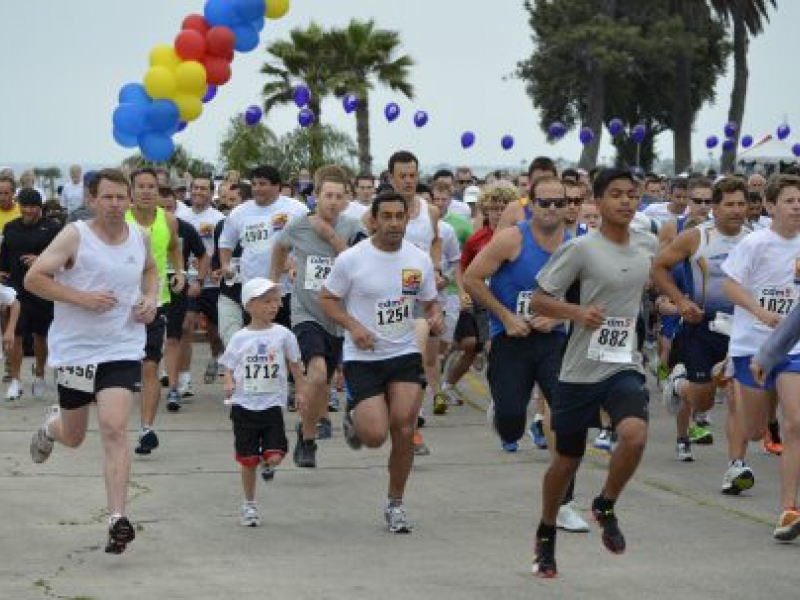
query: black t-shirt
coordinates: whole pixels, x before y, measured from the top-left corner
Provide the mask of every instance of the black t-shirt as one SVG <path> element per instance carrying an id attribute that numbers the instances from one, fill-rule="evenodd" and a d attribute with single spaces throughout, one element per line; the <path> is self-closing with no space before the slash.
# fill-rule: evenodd
<path id="1" fill-rule="evenodd" d="M 18 297 L 21 301 L 37 301 L 43 303 L 47 302 L 24 289 L 23 281 L 28 269 L 20 257 L 26 255 L 40 255 L 58 234 L 61 228 L 60 222 L 43 218 L 33 223 L 26 225 L 20 217 L 8 222 L 3 231 L 3 239 L 0 245 L 0 272 L 9 273 L 7 284 L 16 290 Z"/>
<path id="2" fill-rule="evenodd" d="M 188 269 L 189 260 L 191 256 L 198 258 L 204 257 L 206 254 L 205 246 L 202 239 L 193 225 L 179 218 L 178 219 L 178 236 L 181 242 L 183 257 L 183 271 Z"/>
<path id="3" fill-rule="evenodd" d="M 221 260 L 219 250 L 219 241 L 225 221 L 221 220 L 216 224 L 214 232 L 214 253 L 212 257 L 212 270 L 220 269 L 221 265 Z M 241 293 L 241 284 L 227 285 L 224 279 L 220 283 L 220 294 L 225 296 L 237 303 L 240 303 Z M 233 258 L 241 257 L 244 248 L 238 242 L 232 253 Z"/>

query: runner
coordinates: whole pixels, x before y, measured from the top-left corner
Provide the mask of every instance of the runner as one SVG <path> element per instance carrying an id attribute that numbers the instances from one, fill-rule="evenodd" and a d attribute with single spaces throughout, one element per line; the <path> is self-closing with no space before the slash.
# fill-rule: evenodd
<path id="1" fill-rule="evenodd" d="M 109 526 L 106 553 L 121 554 L 135 537 L 135 529 L 125 514 L 130 466 L 130 457 L 127 436 L 127 423 L 134 392 L 139 388 L 146 335 L 145 326 L 157 315 L 158 271 L 143 233 L 125 222 L 125 212 L 131 204 L 129 182 L 119 170 L 106 169 L 99 172 L 89 185 L 90 200 L 96 215 L 94 219 L 68 225 L 32 265 L 25 279 L 25 286 L 32 293 L 55 302 L 54 320 L 49 333 L 49 362 L 58 372 L 59 405 L 52 408 L 41 428 L 34 433 L 30 448 L 33 461 L 40 464 L 49 458 L 56 441 L 68 447 L 78 447 L 84 440 L 89 422 L 89 405 L 96 400 L 98 409 L 98 422 L 105 455 L 105 477 Z"/>
<path id="2" fill-rule="evenodd" d="M 683 215 L 687 208 L 688 186 L 688 178 L 684 176 L 673 180 L 670 193 L 670 200 L 666 202 L 653 203 L 646 207 L 643 212 L 645 216 L 654 219 L 658 224 L 659 228 L 668 222 L 675 219 L 679 216 Z"/>
<path id="3" fill-rule="evenodd" d="M 507 207 L 502 216 L 498 225 L 498 229 L 503 229 L 507 227 L 513 227 L 518 223 L 530 219 L 530 208 L 528 205 L 528 194 L 527 192 L 520 195 L 519 202 L 512 203 Z M 538 177 L 546 175 L 558 176 L 556 165 L 550 157 L 536 157 L 530 164 L 527 173 L 528 182 L 531 182 Z"/>
<path id="4" fill-rule="evenodd" d="M 760 440 L 767 426 L 770 390 L 777 392 L 784 418 L 784 450 L 781 459 L 781 500 L 783 508 L 774 532 L 775 540 L 790 541 L 800 536 L 800 511 L 798 507 L 798 487 L 800 479 L 800 404 L 797 391 L 800 385 L 800 344 L 790 350 L 788 359 L 772 371 L 764 387 L 755 382 L 750 371 L 751 358 L 778 324 L 798 301 L 798 287 L 800 283 L 800 177 L 780 175 L 770 179 L 766 191 L 766 203 L 770 205 L 773 218 L 770 228 L 752 233 L 733 249 L 721 268 L 727 276 L 724 286 L 725 293 L 735 305 L 730 346 L 741 403 L 737 407 L 741 430 L 747 440 Z"/>
<path id="5" fill-rule="evenodd" d="M 344 430 L 347 443 L 356 450 L 363 444 L 373 449 L 382 446 L 390 434 L 392 446 L 389 461 L 388 500 L 384 515 L 391 533 L 410 533 L 412 528 L 407 518 L 403 504 L 405 488 L 414 461 L 413 440 L 416 420 L 420 409 L 425 382 L 420 347 L 414 336 L 413 307 L 416 302 L 423 307 L 431 333 L 438 336 L 443 327 L 441 311 L 435 300 L 437 294 L 435 272 L 430 257 L 405 239 L 409 211 L 405 195 L 391 192 L 379 195 L 373 202 L 371 212 L 376 230 L 372 237 L 339 255 L 322 289 L 319 302 L 322 312 L 345 329 L 344 356 L 345 377 L 355 407 L 345 413 Z"/>
<path id="6" fill-rule="evenodd" d="M 16 184 L 14 178 L 9 175 L 0 175 L 0 236 L 6 224 L 20 216 L 20 211 L 19 206 L 15 201 Z"/>
<path id="7" fill-rule="evenodd" d="M 360 221 L 342 214 L 345 206 L 347 179 L 329 174 L 316 183 L 315 195 L 316 199 L 315 215 L 306 215 L 289 223 L 274 246 L 271 260 L 273 281 L 279 276 L 290 252 L 294 255 L 295 269 L 291 314 L 293 329 L 298 341 L 306 374 L 306 404 L 297 427 L 297 440 L 293 456 L 297 467 L 316 468 L 316 442 L 318 421 L 327 417 L 327 408 L 332 377 L 341 360 L 342 346 L 341 330 L 336 323 L 322 313 L 318 301 L 321 288 L 337 256 L 364 236 Z"/>
<path id="8" fill-rule="evenodd" d="M 559 247 L 537 277 L 539 287 L 532 299 L 534 313 L 544 316 L 572 321 L 572 329 L 565 352 L 559 381 L 551 399 L 551 424 L 556 437 L 556 453 L 544 478 L 542 518 L 537 531 L 533 572 L 542 577 L 555 577 L 557 570 L 555 556 L 556 520 L 559 507 L 584 455 L 588 428 L 599 426 L 599 412 L 602 407 L 609 414 L 618 438 L 603 490 L 592 502 L 592 514 L 602 528 L 603 543 L 610 552 L 619 554 L 625 551 L 625 539 L 618 526 L 615 505 L 622 491 L 639 464 L 647 439 L 648 395 L 640 361 L 635 350 L 636 321 L 640 308 L 642 291 L 649 278 L 650 263 L 656 251 L 656 241 L 652 236 L 629 228 L 638 203 L 637 186 L 629 170 L 604 169 L 596 175 L 592 188 L 603 218 L 600 229 Z M 574 284 L 579 303 L 562 301 Z"/>

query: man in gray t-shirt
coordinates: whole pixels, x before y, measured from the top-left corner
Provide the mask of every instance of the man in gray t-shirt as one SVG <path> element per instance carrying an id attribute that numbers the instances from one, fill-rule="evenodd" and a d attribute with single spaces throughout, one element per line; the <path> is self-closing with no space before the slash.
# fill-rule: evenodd
<path id="1" fill-rule="evenodd" d="M 571 321 L 572 329 L 563 360 L 559 383 L 551 400 L 551 426 L 556 436 L 556 451 L 544 479 L 542 516 L 537 533 L 534 573 L 545 578 L 556 575 L 555 550 L 556 518 L 560 502 L 572 477 L 576 474 L 585 450 L 588 429 L 599 425 L 600 408 L 608 413 L 618 436 L 618 444 L 613 454 L 604 488 L 592 503 L 593 515 L 603 529 L 602 539 L 607 549 L 616 555 L 625 551 L 625 539 L 618 526 L 614 505 L 626 483 L 633 474 L 643 454 L 647 433 L 648 397 L 636 340 L 636 323 L 641 307 L 642 292 L 648 280 L 652 260 L 657 250 L 655 235 L 630 229 L 638 201 L 637 186 L 631 174 L 626 170 L 604 169 L 597 174 L 593 185 L 603 222 L 599 230 L 573 240 L 556 250 L 537 278 L 539 289 L 533 297 L 534 312 L 544 316 Z"/>
<path id="2" fill-rule="evenodd" d="M 316 467 L 316 446 L 315 441 L 318 419 L 327 418 L 327 406 L 330 381 L 341 359 L 342 341 L 340 328 L 320 310 L 318 302 L 319 294 L 337 255 L 364 237 L 361 222 L 341 214 L 346 204 L 346 180 L 333 176 L 322 177 L 316 193 L 316 214 L 296 219 L 288 224 L 273 249 L 271 278 L 277 282 L 291 252 L 295 272 L 291 305 L 292 328 L 297 337 L 306 371 L 306 382 L 308 386 L 307 405 L 301 414 L 302 422 L 298 425 L 294 461 L 298 467 Z"/>

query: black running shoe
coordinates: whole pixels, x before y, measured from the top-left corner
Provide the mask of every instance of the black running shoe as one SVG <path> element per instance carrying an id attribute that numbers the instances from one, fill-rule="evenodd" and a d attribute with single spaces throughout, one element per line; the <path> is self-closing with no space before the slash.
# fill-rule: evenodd
<path id="1" fill-rule="evenodd" d="M 159 446 L 159 440 L 156 434 L 152 429 L 148 429 L 142 434 L 140 436 L 138 445 L 135 449 L 135 453 L 141 455 L 148 455 Z"/>
<path id="2" fill-rule="evenodd" d="M 135 530 L 127 517 L 122 516 L 116 519 L 109 527 L 109 536 L 107 544 L 104 552 L 118 555 L 124 552 L 128 544 L 132 542 L 135 538 Z"/>
<path id="3" fill-rule="evenodd" d="M 167 402 L 166 407 L 169 412 L 178 412 L 181 408 L 180 397 L 178 394 L 177 390 L 173 389 L 168 392 L 167 397 Z"/>
<path id="4" fill-rule="evenodd" d="M 296 466 L 303 468 L 316 468 L 316 458 L 317 444 L 313 439 L 311 440 L 303 440 L 296 449 L 294 456 Z"/>
<path id="5" fill-rule="evenodd" d="M 332 425 L 331 420 L 325 417 L 321 417 L 317 424 L 317 438 L 322 440 L 323 439 L 331 439 L 332 435 Z"/>
<path id="6" fill-rule="evenodd" d="M 264 463 L 261 470 L 261 477 L 264 482 L 269 482 L 275 478 L 275 467 L 268 464 Z"/>
<path id="7" fill-rule="evenodd" d="M 592 504 L 592 515 L 594 519 L 602 529 L 602 541 L 607 550 L 614 554 L 624 554 L 626 547 L 626 542 L 624 536 L 618 526 L 618 521 L 613 508 L 602 508 L 601 497 L 596 497 Z"/>
<path id="8" fill-rule="evenodd" d="M 532 570 L 533 574 L 541 578 L 555 578 L 557 574 L 557 569 L 555 557 L 555 539 L 550 539 L 541 538 L 536 540 L 535 553 L 533 561 Z"/>

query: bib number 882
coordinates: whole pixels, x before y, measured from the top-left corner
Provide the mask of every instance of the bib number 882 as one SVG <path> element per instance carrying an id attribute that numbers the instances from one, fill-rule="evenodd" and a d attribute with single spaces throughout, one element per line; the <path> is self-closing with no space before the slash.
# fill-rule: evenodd
<path id="1" fill-rule="evenodd" d="M 611 329 L 611 330 L 603 328 L 600 332 L 598 339 L 598 344 L 614 348 L 624 348 L 627 342 L 629 333 L 627 330 Z"/>

